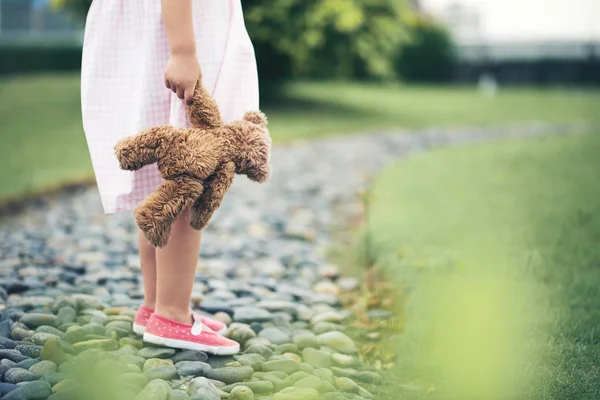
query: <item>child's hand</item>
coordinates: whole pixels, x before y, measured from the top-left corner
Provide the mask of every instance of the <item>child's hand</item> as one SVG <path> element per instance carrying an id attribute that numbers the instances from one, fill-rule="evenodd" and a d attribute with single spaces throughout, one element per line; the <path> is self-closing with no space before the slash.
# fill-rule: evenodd
<path id="1" fill-rule="evenodd" d="M 165 83 L 166 87 L 172 90 L 180 99 L 185 100 L 186 104 L 191 104 L 193 97 L 196 84 L 201 77 L 201 71 L 199 63 L 195 54 L 178 55 L 172 54 L 165 71 Z"/>

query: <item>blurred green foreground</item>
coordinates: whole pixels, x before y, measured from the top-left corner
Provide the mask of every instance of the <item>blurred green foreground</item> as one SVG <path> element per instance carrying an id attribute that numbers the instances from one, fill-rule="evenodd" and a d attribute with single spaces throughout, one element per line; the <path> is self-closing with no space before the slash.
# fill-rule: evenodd
<path id="1" fill-rule="evenodd" d="M 393 379 L 410 386 L 395 386 L 384 399 L 421 398 L 429 388 L 428 398 L 455 399 L 600 399 L 600 215 L 600 174 L 600 134 L 593 134 L 504 141 L 460 148 L 441 150 L 417 156 L 387 168 L 375 182 L 368 229 L 375 257 L 397 284 L 409 291 L 405 314 L 405 329 L 397 353 L 397 364 L 391 375 Z"/>

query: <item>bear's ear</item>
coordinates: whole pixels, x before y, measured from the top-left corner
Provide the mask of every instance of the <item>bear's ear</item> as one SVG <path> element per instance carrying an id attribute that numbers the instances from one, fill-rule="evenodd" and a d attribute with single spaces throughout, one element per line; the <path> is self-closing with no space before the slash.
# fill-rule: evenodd
<path id="1" fill-rule="evenodd" d="M 244 114 L 244 118 L 243 119 L 254 124 L 258 125 L 262 127 L 266 127 L 267 125 L 267 118 L 265 114 L 259 111 L 249 111 Z"/>

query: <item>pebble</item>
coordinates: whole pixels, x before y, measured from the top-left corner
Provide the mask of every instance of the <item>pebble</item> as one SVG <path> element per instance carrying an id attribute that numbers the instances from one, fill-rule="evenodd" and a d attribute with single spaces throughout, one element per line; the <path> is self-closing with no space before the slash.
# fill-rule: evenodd
<path id="1" fill-rule="evenodd" d="M 246 386 L 238 386 L 234 388 L 233 388 L 230 393 L 229 400 L 253 400 L 254 398 L 254 394 L 252 390 L 248 387 Z"/>
<path id="2" fill-rule="evenodd" d="M 29 368 L 29 371 L 35 374 L 36 376 L 41 377 L 45 374 L 49 372 L 54 372 L 58 369 L 57 365 L 53 362 L 49 360 L 43 360 L 33 365 Z"/>
<path id="3" fill-rule="evenodd" d="M 233 320 L 239 322 L 245 323 L 260 322 L 267 322 L 272 320 L 272 314 L 268 311 L 264 309 L 255 307 L 239 307 L 234 310 Z"/>
<path id="4" fill-rule="evenodd" d="M 32 359 L 23 360 L 16 364 L 17 367 L 23 368 L 29 370 L 33 365 L 37 364 L 40 360 L 39 358 L 30 358 Z"/>
<path id="5" fill-rule="evenodd" d="M 142 371 L 144 372 L 148 371 L 153 368 L 160 366 L 174 366 L 174 364 L 172 360 L 165 359 L 151 358 L 152 359 L 147 359 L 144 363 L 143 361 Z"/>
<path id="6" fill-rule="evenodd" d="M 302 357 L 304 361 L 315 367 L 320 368 L 330 368 L 332 364 L 332 360 L 331 355 L 322 351 L 312 348 L 305 348 L 302 352 Z"/>
<path id="7" fill-rule="evenodd" d="M 306 400 L 319 400 L 320 396 L 318 391 L 314 389 L 309 388 L 289 387 L 285 388 L 273 396 L 273 400 L 295 400 L 299 399 Z"/>
<path id="8" fill-rule="evenodd" d="M 356 352 L 357 348 L 352 339 L 345 334 L 341 332 L 337 331 L 331 331 L 319 335 L 318 338 L 321 344 L 336 350 L 342 353 L 351 354 Z"/>
<path id="9" fill-rule="evenodd" d="M 259 354 L 263 357 L 267 359 L 274 355 L 274 352 L 268 347 L 264 345 L 258 344 L 254 344 L 245 350 L 245 354 L 250 354 L 254 353 Z"/>
<path id="10" fill-rule="evenodd" d="M 149 347 L 145 347 L 138 352 L 137 356 L 143 357 L 147 359 L 154 358 L 168 358 L 172 356 L 176 353 L 176 349 L 167 348 Z"/>
<path id="11" fill-rule="evenodd" d="M 319 348 L 320 346 L 319 340 L 315 334 L 309 331 L 303 331 L 296 333 L 293 337 L 293 343 L 301 350 L 307 348 Z"/>
<path id="12" fill-rule="evenodd" d="M 176 362 L 175 366 L 179 375 L 184 376 L 191 376 L 195 377 L 200 376 L 204 376 L 206 370 L 211 369 L 211 366 L 207 363 L 199 361 L 181 361 L 177 363 Z"/>
<path id="13" fill-rule="evenodd" d="M 252 390 L 253 393 L 260 394 L 267 394 L 272 392 L 274 388 L 273 383 L 269 381 L 265 380 L 259 380 L 257 381 L 251 381 L 239 383 L 235 383 L 230 385 L 228 385 L 222 388 L 223 391 L 232 393 L 235 388 L 242 386 L 244 386 Z"/>
<path id="14" fill-rule="evenodd" d="M 2 397 L 2 400 L 28 400 L 47 399 L 51 394 L 51 388 L 49 383 L 44 381 L 35 381 L 31 382 L 23 383 L 9 393 Z"/>
<path id="15" fill-rule="evenodd" d="M 73 346 L 78 352 L 82 352 L 89 349 L 97 349 L 105 351 L 119 350 L 119 344 L 116 340 L 110 339 L 96 339 L 94 340 L 89 340 L 73 344 Z"/>
<path id="16" fill-rule="evenodd" d="M 21 361 L 30 358 L 21 354 L 20 352 L 16 350 L 6 349 L 0 349 L 0 359 L 6 359 L 10 360 L 14 362 L 19 362 Z"/>
<path id="17" fill-rule="evenodd" d="M 168 381 L 177 378 L 177 370 L 174 366 L 170 365 L 161 365 L 149 369 L 144 372 L 144 376 L 150 381 L 157 379 Z"/>
<path id="18" fill-rule="evenodd" d="M 42 347 L 41 346 L 26 344 L 20 344 L 15 346 L 15 350 L 19 351 L 22 354 L 27 357 L 34 358 L 36 358 L 40 356 Z"/>
<path id="19" fill-rule="evenodd" d="M 16 384 L 21 382 L 32 381 L 39 379 L 34 373 L 30 372 L 25 369 L 16 367 L 8 370 L 4 375 L 4 381 Z"/>
<path id="20" fill-rule="evenodd" d="M 9 337 L 11 333 L 11 328 L 12 322 L 9 320 L 5 320 L 1 322 L 0 323 L 0 337 L 5 338 L 9 338 Z"/>
<path id="21" fill-rule="evenodd" d="M 289 359 L 283 359 L 281 360 L 276 360 L 268 361 L 262 364 L 262 370 L 266 372 L 273 371 L 281 371 L 287 373 L 285 374 L 290 374 L 298 370 L 299 362 Z"/>
<path id="22" fill-rule="evenodd" d="M 165 381 L 158 379 L 148 382 L 148 385 L 136 396 L 134 400 L 167 400 L 171 389 L 170 385 Z"/>
<path id="23" fill-rule="evenodd" d="M 205 376 L 210 379 L 217 380 L 229 384 L 245 381 L 247 379 L 253 374 L 254 370 L 249 366 L 242 366 L 238 367 L 224 367 L 220 368 L 212 369 L 205 371 Z M 264 370 L 264 363 L 263 368 Z"/>
<path id="24" fill-rule="evenodd" d="M 58 317 L 52 314 L 32 313 L 27 313 L 22 316 L 19 321 L 24 324 L 31 329 L 34 329 L 40 326 L 45 325 L 53 326 L 55 327 L 60 325 Z"/>
<path id="25" fill-rule="evenodd" d="M 280 344 L 289 343 L 291 340 L 290 336 L 286 334 L 279 329 L 274 327 L 269 327 L 260 331 L 259 336 L 267 339 L 273 344 Z"/>

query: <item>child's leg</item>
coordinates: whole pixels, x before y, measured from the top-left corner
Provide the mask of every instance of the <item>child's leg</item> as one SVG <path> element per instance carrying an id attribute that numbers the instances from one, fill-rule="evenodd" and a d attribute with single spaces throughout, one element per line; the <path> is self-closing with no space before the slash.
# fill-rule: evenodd
<path id="1" fill-rule="evenodd" d="M 138 229 L 138 243 L 141 266 L 143 278 L 144 290 L 144 306 L 152 310 L 155 308 L 156 294 L 156 276 L 157 272 L 156 261 L 156 250 L 146 239 L 142 231 Z"/>
<path id="2" fill-rule="evenodd" d="M 191 296 L 200 248 L 201 232 L 193 229 L 189 223 L 189 214 L 186 212 L 181 215 L 172 226 L 171 236 L 167 245 L 163 248 L 156 248 L 156 296 L 155 311 L 158 315 L 187 324 L 191 324 L 190 303 Z"/>

